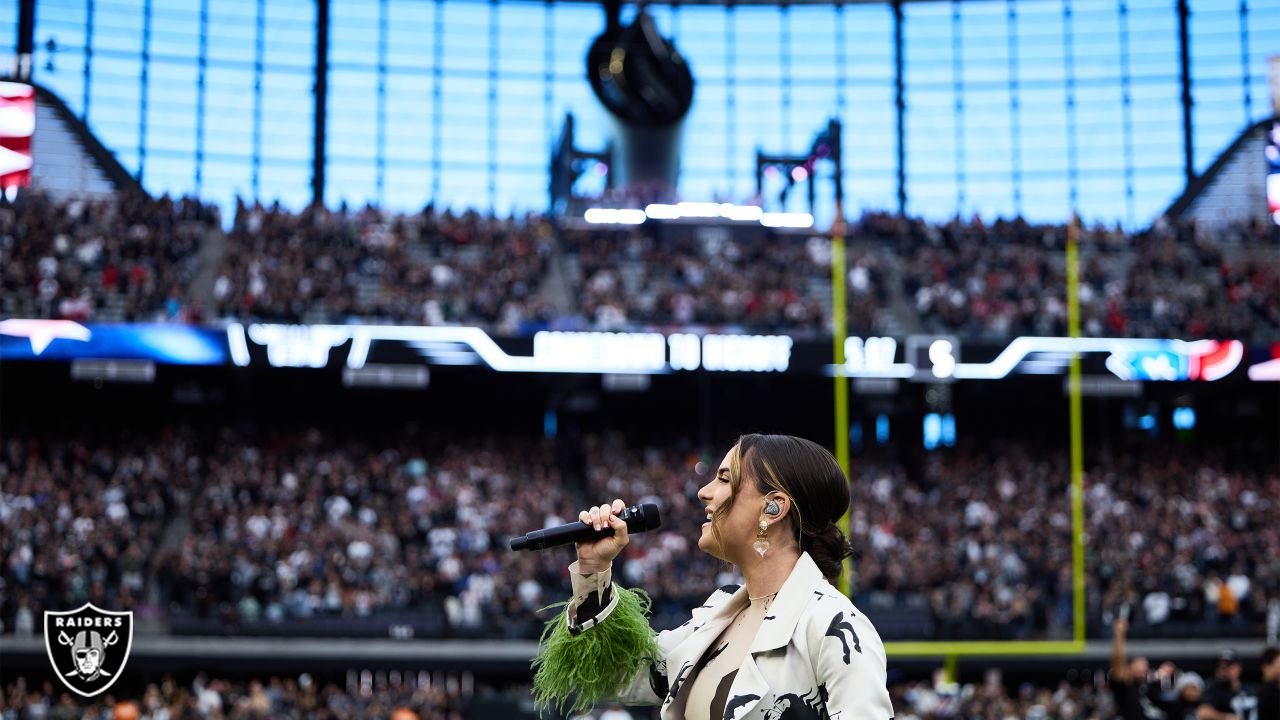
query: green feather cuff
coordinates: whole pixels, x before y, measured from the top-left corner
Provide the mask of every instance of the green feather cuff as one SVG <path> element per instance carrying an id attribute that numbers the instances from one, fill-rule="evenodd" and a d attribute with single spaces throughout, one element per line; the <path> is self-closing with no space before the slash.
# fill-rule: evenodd
<path id="1" fill-rule="evenodd" d="M 568 600 L 542 608 L 559 610 L 547 623 L 541 638 L 539 651 L 532 661 L 535 710 L 539 713 L 553 705 L 562 714 L 574 714 L 588 711 L 601 701 L 614 698 L 628 686 L 644 664 L 658 657 L 655 636 L 647 617 L 651 602 L 644 590 L 631 590 L 614 585 L 612 590 L 617 598 L 617 605 L 604 621 L 575 635 L 569 631 L 563 609 L 568 606 Z"/>

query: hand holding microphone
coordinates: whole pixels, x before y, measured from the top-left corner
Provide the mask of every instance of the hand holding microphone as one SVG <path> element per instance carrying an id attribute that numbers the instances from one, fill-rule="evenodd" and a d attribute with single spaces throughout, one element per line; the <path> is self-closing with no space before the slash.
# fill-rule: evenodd
<path id="1" fill-rule="evenodd" d="M 608 527 L 615 531 L 612 535 L 593 540 L 584 540 L 576 543 L 580 573 L 587 574 L 601 571 L 610 566 L 612 559 L 618 555 L 629 541 L 628 527 L 625 521 L 616 516 L 625 509 L 625 503 L 620 499 L 615 499 L 611 505 L 602 505 L 580 512 L 578 520 L 598 530 Z"/>
<path id="2" fill-rule="evenodd" d="M 538 530 L 510 540 L 511 550 L 540 550 L 561 545 L 576 544 L 582 573 L 596 572 L 606 568 L 627 543 L 629 533 L 648 531 L 661 526 L 657 505 L 649 504 L 627 507 L 620 498 L 609 504 L 597 506 L 579 513 L 579 522 Z"/>

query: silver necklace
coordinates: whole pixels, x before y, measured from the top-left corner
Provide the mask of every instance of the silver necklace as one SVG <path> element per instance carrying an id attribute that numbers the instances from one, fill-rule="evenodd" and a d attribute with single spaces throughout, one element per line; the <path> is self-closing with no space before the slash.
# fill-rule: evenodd
<path id="1" fill-rule="evenodd" d="M 749 600 L 753 602 L 761 599 L 768 598 L 772 598 L 776 596 L 779 591 L 774 591 L 773 593 L 756 597 L 750 597 L 749 595 Z"/>
<path id="2" fill-rule="evenodd" d="M 749 601 L 765 600 L 761 613 L 767 613 L 771 603 L 777 594 L 777 591 L 769 595 L 764 595 L 757 597 L 749 597 Z M 748 611 L 753 607 L 750 603 L 748 606 L 743 608 L 739 611 L 733 624 L 735 628 L 743 624 L 748 615 Z"/>

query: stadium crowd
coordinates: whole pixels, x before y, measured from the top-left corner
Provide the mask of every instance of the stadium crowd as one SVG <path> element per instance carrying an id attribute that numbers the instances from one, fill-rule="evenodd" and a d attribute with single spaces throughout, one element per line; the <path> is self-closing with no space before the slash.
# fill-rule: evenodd
<path id="1" fill-rule="evenodd" d="M 1060 682 L 1056 686 L 1023 683 L 1010 690 L 1001 680 L 998 673 L 993 673 L 982 683 L 964 683 L 946 682 L 939 671 L 933 679 L 890 684 L 890 693 L 894 703 L 896 720 L 929 720 L 945 718 L 963 718 L 967 720 L 1004 720 L 1011 718 L 1046 720 L 1082 720 L 1114 717 L 1114 703 L 1110 693 L 1090 682 Z"/>
<path id="2" fill-rule="evenodd" d="M 1065 457 L 1013 445 L 972 452 L 927 455 L 917 478 L 895 465 L 867 468 L 854 486 L 853 537 L 861 555 L 856 565 L 859 592 L 869 593 L 872 604 L 909 603 L 913 594 L 927 593 L 935 637 L 956 638 L 980 628 L 980 637 L 1013 639 L 1067 635 L 1072 616 L 1070 525 Z M 1147 635 L 1195 634 L 1197 625 L 1224 631 L 1234 625 L 1259 627 L 1280 597 L 1280 536 L 1269 519 L 1279 512 L 1280 476 L 1275 465 L 1245 471 L 1210 453 L 1192 456 L 1172 453 L 1106 456 L 1087 473 L 1086 531 L 1089 541 L 1087 610 L 1093 627 L 1111 620 L 1111 610 L 1125 603 L 1133 607 L 1134 623 Z"/>
<path id="3" fill-rule="evenodd" d="M 202 673 L 184 683 L 169 675 L 147 685 L 136 697 L 120 689 L 85 704 L 48 680 L 36 687 L 19 675 L 0 688 L 0 720 L 264 720 L 268 718 L 307 720 L 454 720 L 467 716 L 467 706 L 478 699 L 511 709 L 528 700 L 527 687 L 478 688 L 455 677 L 426 682 L 425 673 L 350 674 L 345 684 L 315 679 L 308 675 L 243 679 L 212 678 Z M 1010 683 L 998 670 L 988 670 L 980 683 L 948 682 L 940 669 L 929 679 L 911 680 L 891 676 L 889 688 L 897 719 L 908 720 L 1006 720 L 1011 717 L 1032 720 L 1144 720 L 1153 716 L 1178 720 L 1225 715 L 1233 718 L 1267 720 L 1280 712 L 1280 652 L 1270 647 L 1261 654 L 1261 683 L 1243 680 L 1241 659 L 1229 650 L 1222 653 L 1209 677 L 1166 661 L 1153 668 L 1147 658 L 1124 656 L 1123 633 L 1109 673 L 1099 669 L 1071 670 L 1059 683 L 1031 682 Z M 616 704 L 605 704 L 570 720 L 626 720 L 653 715 L 639 708 L 632 712 Z"/>
<path id="4" fill-rule="evenodd" d="M 800 335 L 830 332 L 830 241 L 821 237 L 782 240 L 763 233 L 730 236 L 726 233 L 671 232 L 671 236 L 656 240 L 652 234 L 637 230 L 614 231 L 593 229 L 564 232 L 565 250 L 578 261 L 582 282 L 575 288 L 580 312 L 593 329 L 606 330 L 680 326 L 732 327 L 767 332 L 786 332 Z M 881 328 L 878 318 L 888 302 L 885 249 L 855 246 L 847 257 L 849 322 L 850 332 L 867 334 Z"/>
<path id="5" fill-rule="evenodd" d="M 263 720 L 267 718 L 333 720 L 364 718 L 371 720 L 450 720 L 465 716 L 463 698 L 440 687 L 416 689 L 405 684 L 362 690 L 315 682 L 305 675 L 298 679 L 273 677 L 245 682 L 199 677 L 185 685 L 168 676 L 148 686 L 137 700 L 121 694 L 84 706 L 66 692 L 47 683 L 36 689 L 21 678 L 9 683 L 0 696 L 0 720 L 214 720 Z M 1089 684 L 1064 682 L 1055 687 L 1022 684 L 1011 693 L 999 680 L 976 685 L 926 681 L 893 684 L 890 689 L 898 719 L 964 718 L 968 720 L 1004 720 L 1010 717 L 1071 720 L 1115 717 L 1111 693 Z M 640 709 L 634 714 L 617 705 L 607 705 L 576 716 L 571 720 L 617 720 L 646 716 Z M 520 693 L 508 692 L 504 698 L 514 702 Z"/>
<path id="6" fill-rule="evenodd" d="M 432 207 L 414 215 L 395 215 L 372 208 L 331 210 L 312 207 L 299 212 L 240 202 L 237 207 L 226 251 L 213 288 L 218 317 L 275 321 L 334 323 L 367 321 L 433 325 L 466 323 L 493 327 L 508 335 L 527 330 L 527 323 L 546 325 L 548 311 L 538 297 L 551 242 L 549 225 L 534 215 L 519 221 L 469 213 L 436 212 Z"/>
<path id="7" fill-rule="evenodd" d="M 329 632 L 386 634 L 388 624 L 408 623 L 419 636 L 535 638 L 546 616 L 536 612 L 566 593 L 566 553 L 511 554 L 506 539 L 534 528 L 571 521 L 582 506 L 615 498 L 663 505 L 665 525 L 628 546 L 619 577 L 652 593 L 656 627 L 677 625 L 711 588 L 733 581 L 727 567 L 692 548 L 693 531 L 704 517 L 695 495 L 711 457 L 669 448 L 632 449 L 613 436 L 587 437 L 582 482 L 564 470 L 546 442 L 532 440 L 383 437 L 371 442 L 312 431 L 251 439 L 228 430 L 98 439 L 9 436 L 0 463 L 0 557 L 4 557 L 0 610 L 5 632 L 34 633 L 37 608 L 73 608 L 88 600 L 206 632 Z M 856 598 L 887 636 L 1016 638 L 1069 636 L 1072 617 L 1070 527 L 1065 459 L 1027 446 L 929 454 L 916 472 L 892 461 L 859 463 L 852 516 Z M 1227 635 L 1256 632 L 1280 606 L 1280 533 L 1275 529 L 1280 473 L 1274 465 L 1247 472 L 1212 454 L 1161 452 L 1142 453 L 1139 459 L 1108 458 L 1088 476 L 1090 627 L 1103 632 L 1114 608 L 1128 604 L 1138 634 Z"/>
<path id="8" fill-rule="evenodd" d="M 369 207 L 294 210 L 239 202 L 216 269 L 208 309 L 192 287 L 202 243 L 218 223 L 217 210 L 191 199 L 169 200 L 122 194 L 114 203 L 54 202 L 37 193 L 25 193 L 13 204 L 0 202 L 0 254 L 5 316 L 87 319 L 106 319 L 199 322 L 216 318 L 300 322 L 386 322 L 424 324 L 478 324 L 508 335 L 554 326 L 607 330 L 692 326 L 822 335 L 830 325 L 830 245 L 823 237 L 776 237 L 759 229 L 749 232 L 696 232 L 689 227 L 561 230 L 535 214 L 519 219 L 438 210 L 399 215 Z M 895 326 L 994 339 L 1020 334 L 1066 334 L 1065 227 L 1034 225 L 1021 220 L 931 222 L 870 212 L 850 226 L 846 278 L 850 333 L 867 334 Z M 1137 233 L 1099 226 L 1080 230 L 1082 333 L 1092 336 L 1273 339 L 1280 330 L 1280 271 L 1273 252 L 1280 229 L 1260 223 L 1216 229 L 1161 223 Z M 566 279 L 550 272 L 557 243 L 579 270 Z M 544 287 L 562 281 L 569 298 L 554 308 Z"/>
<path id="9" fill-rule="evenodd" d="M 310 675 L 243 680 L 209 677 L 202 673 L 185 684 L 166 674 L 159 682 L 148 684 L 140 696 L 131 698 L 127 692 L 115 690 L 86 702 L 49 681 L 35 687 L 22 677 L 11 679 L 0 690 L 0 720 L 271 720 L 462 720 L 465 700 L 457 682 L 446 684 L 416 683 L 409 674 L 390 682 L 349 687 L 313 679 Z"/>
<path id="10" fill-rule="evenodd" d="M 141 322 L 160 321 L 199 322 L 207 317 L 205 308 L 191 298 L 187 290 L 197 268 L 197 254 L 208 230 L 218 224 L 218 209 L 192 198 L 151 198 L 140 193 L 123 192 L 110 201 L 73 200 L 59 203 L 44 194 L 22 192 L 14 202 L 0 202 L 0 314 L 5 317 L 60 318 L 84 321 L 105 316 L 112 320 Z"/>
<path id="11" fill-rule="evenodd" d="M 1081 332 L 1090 337 L 1144 337 L 1272 339 L 1280 328 L 1280 276 L 1273 258 L 1257 259 L 1241 249 L 1274 246 L 1280 229 L 1260 223 L 1207 230 L 1190 223 L 1173 226 L 1159 221 L 1151 228 L 1134 234 L 1103 227 L 1079 229 Z M 866 215 L 859 225 L 862 238 L 890 245 L 903 261 L 902 290 L 908 295 L 925 329 L 998 339 L 1018 334 L 1063 335 L 1067 333 L 1066 227 L 1037 226 L 1018 220 L 986 223 L 979 219 L 933 224 L 894 215 Z"/>

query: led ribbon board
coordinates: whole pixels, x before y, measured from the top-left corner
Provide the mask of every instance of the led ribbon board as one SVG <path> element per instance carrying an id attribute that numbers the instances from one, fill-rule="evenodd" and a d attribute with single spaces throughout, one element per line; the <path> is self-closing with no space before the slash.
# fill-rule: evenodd
<path id="1" fill-rule="evenodd" d="M 737 372 L 785 372 L 790 368 L 792 338 L 784 335 L 757 335 L 630 333 L 541 331 L 533 336 L 533 355 L 511 355 L 480 328 L 455 326 L 437 327 L 345 325 L 243 325 L 236 323 L 227 327 L 227 340 L 234 364 L 245 366 L 251 364 L 250 344 L 265 347 L 269 364 L 275 367 L 325 367 L 332 350 L 350 344 L 345 366 L 357 369 L 365 366 L 374 343 L 397 343 L 412 348 L 431 364 L 458 365 L 485 365 L 497 372 L 605 374 L 664 374 L 674 369 Z"/>
<path id="2" fill-rule="evenodd" d="M 1166 339 L 1017 337 L 991 361 L 979 363 L 959 362 L 959 341 L 948 337 L 913 336 L 908 338 L 907 360 L 896 361 L 897 342 L 892 338 L 847 338 L 845 346 L 846 363 L 842 366 L 828 365 L 825 374 L 864 378 L 895 378 L 929 382 L 952 380 L 1000 380 L 1015 374 L 1064 374 L 1073 353 L 1105 355 L 1105 367 L 1113 375 L 1125 381 L 1215 381 L 1227 376 L 1240 365 L 1245 353 L 1244 344 L 1237 340 L 1220 341 L 1206 340 L 1192 342 Z"/>
<path id="3" fill-rule="evenodd" d="M 224 329 L 174 324 L 91 324 L 60 319 L 0 319 L 0 361 L 20 361 L 100 359 L 148 360 L 167 365 L 216 365 L 362 369 L 369 363 L 398 365 L 475 366 L 497 372 L 655 375 L 684 372 L 787 373 L 932 382 L 1003 379 L 1016 375 L 1064 375 L 1074 352 L 1084 356 L 1086 373 L 1128 381 L 1220 381 L 1248 364 L 1248 377 L 1255 381 L 1280 381 L 1280 346 L 1247 348 L 1239 341 L 1103 338 L 1017 337 L 1004 346 L 964 342 L 955 336 L 847 337 L 844 346 L 846 361 L 840 366 L 831 365 L 830 339 L 726 332 L 538 332 L 531 337 L 495 339 L 482 328 L 463 326 L 228 324 Z"/>

